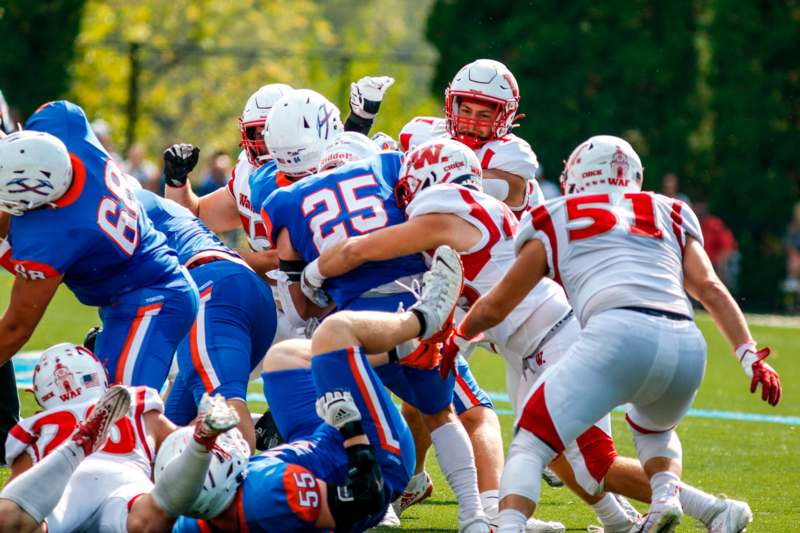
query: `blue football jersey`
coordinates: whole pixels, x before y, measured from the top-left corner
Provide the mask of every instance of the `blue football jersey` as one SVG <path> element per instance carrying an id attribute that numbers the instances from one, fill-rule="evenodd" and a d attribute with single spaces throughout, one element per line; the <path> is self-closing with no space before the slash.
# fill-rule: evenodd
<path id="1" fill-rule="evenodd" d="M 207 228 L 200 219 L 194 216 L 189 210 L 170 200 L 161 197 L 149 191 L 141 189 L 134 193 L 156 229 L 166 236 L 168 246 L 175 251 L 181 264 L 186 264 L 189 260 L 200 252 L 217 251 L 231 255 L 238 255 L 230 249 L 218 238 L 216 234 Z"/>
<path id="2" fill-rule="evenodd" d="M 93 133 L 82 109 L 66 100 L 45 104 L 30 117 L 26 125 L 27 129 L 50 133 L 64 142 L 73 162 L 73 182 L 67 193 L 55 202 L 57 208 L 44 207 L 12 217 L 9 233 L 15 267 L 19 275 L 33 279 L 63 275 L 64 281 L 82 303 L 94 306 L 108 305 L 121 295 L 140 288 L 157 287 L 180 273 L 176 255 L 166 244 L 164 236 L 153 227 L 127 180 Z"/>
<path id="3" fill-rule="evenodd" d="M 368 233 L 406 221 L 405 212 L 397 206 L 394 189 L 399 177 L 402 155 L 398 152 L 384 152 L 367 159 L 351 163 L 324 173 L 305 178 L 289 186 L 277 189 L 262 206 L 262 214 L 270 240 L 275 245 L 281 229 L 285 227 L 288 231 L 293 248 L 309 262 L 317 258 L 324 248 L 342 239 Z M 369 262 L 342 276 L 326 280 L 323 288 L 341 310 L 364 292 L 403 277 L 425 271 L 426 267 L 421 255 L 415 254 L 385 261 Z"/>

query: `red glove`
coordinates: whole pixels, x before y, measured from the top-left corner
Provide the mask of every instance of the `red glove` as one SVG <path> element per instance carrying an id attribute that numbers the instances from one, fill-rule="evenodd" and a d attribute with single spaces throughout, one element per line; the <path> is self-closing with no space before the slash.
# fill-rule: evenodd
<path id="1" fill-rule="evenodd" d="M 759 383 L 762 387 L 762 400 L 767 402 L 773 406 L 777 405 L 780 399 L 781 393 L 781 387 L 780 378 L 777 372 L 768 364 L 763 360 L 770 355 L 770 349 L 766 347 L 758 351 L 755 342 L 749 342 L 741 345 L 736 349 L 736 354 L 745 372 L 751 379 L 750 392 L 753 393 L 757 390 Z"/>
<path id="2" fill-rule="evenodd" d="M 420 369 L 428 370 L 436 368 L 439 364 L 441 359 L 441 354 L 442 342 L 431 342 L 427 341 L 420 343 L 418 347 L 412 352 L 400 359 L 400 364 Z"/>
<path id="3" fill-rule="evenodd" d="M 472 339 L 468 339 L 463 333 L 460 325 L 451 331 L 442 348 L 442 355 L 440 365 L 440 374 L 443 379 L 447 379 L 448 375 L 452 372 L 456 377 L 458 374 L 456 361 L 459 354 L 467 358 L 471 354 L 475 347 L 475 343 L 480 342 L 483 338 L 482 334 Z"/>

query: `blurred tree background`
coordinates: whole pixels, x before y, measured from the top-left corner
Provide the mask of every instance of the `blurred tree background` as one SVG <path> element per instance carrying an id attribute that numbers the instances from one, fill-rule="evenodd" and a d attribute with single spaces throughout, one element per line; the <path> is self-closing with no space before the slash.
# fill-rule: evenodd
<path id="1" fill-rule="evenodd" d="M 235 155 L 239 138 L 237 119 L 247 97 L 262 84 L 278 81 L 319 90 L 346 112 L 350 82 L 369 74 L 389 74 L 396 78 L 374 128 L 396 136 L 403 124 L 415 114 L 441 114 L 443 88 L 462 65 L 482 56 L 504 61 L 519 80 L 524 117 L 517 132 L 534 146 L 548 179 L 556 180 L 564 159 L 577 142 L 599 132 L 625 136 L 643 157 L 647 188 L 658 189 L 662 174 L 675 172 L 692 200 L 702 200 L 734 230 L 742 256 L 738 296 L 751 309 L 779 308 L 784 267 L 782 235 L 800 188 L 796 155 L 800 140 L 800 0 L 738 2 L 733 0 L 609 0 L 605 2 L 534 0 L 477 3 L 466 0 L 286 0 L 223 2 L 208 0 L 105 0 L 6 0 L 0 4 L 0 31 L 4 42 L 0 62 L 0 87 L 23 117 L 44 101 L 64 96 L 82 104 L 91 118 L 101 117 L 111 124 L 113 140 L 121 151 L 133 141 L 144 142 L 153 160 L 166 145 L 178 140 L 200 144 L 207 155 L 217 148 Z"/>

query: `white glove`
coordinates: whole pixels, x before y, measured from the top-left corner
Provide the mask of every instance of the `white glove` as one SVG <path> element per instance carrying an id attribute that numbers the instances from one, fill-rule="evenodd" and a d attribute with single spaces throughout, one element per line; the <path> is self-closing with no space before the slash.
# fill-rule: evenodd
<path id="1" fill-rule="evenodd" d="M 374 119 L 377 113 L 383 98 L 389 87 L 395 82 L 394 78 L 387 76 L 371 77 L 367 76 L 362 78 L 356 82 L 351 84 L 350 106 L 353 113 L 358 116 L 364 119 Z"/>
<path id="2" fill-rule="evenodd" d="M 300 283 L 303 294 L 313 303 L 319 307 L 326 307 L 330 301 L 327 295 L 321 287 L 326 278 L 322 276 L 319 270 L 319 263 L 317 258 L 305 267 L 301 275 Z"/>
<path id="3" fill-rule="evenodd" d="M 337 390 L 326 393 L 317 399 L 316 404 L 316 411 L 319 417 L 329 424 L 337 429 L 341 429 L 347 423 L 359 421 L 362 419 L 361 414 L 350 392 L 342 390 Z"/>

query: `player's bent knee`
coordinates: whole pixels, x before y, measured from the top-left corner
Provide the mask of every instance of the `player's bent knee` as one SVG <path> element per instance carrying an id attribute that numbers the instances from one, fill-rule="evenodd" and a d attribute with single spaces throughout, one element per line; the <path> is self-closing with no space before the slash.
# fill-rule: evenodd
<path id="1" fill-rule="evenodd" d="M 545 466 L 550 462 L 556 454 L 545 443 L 526 430 L 520 429 L 512 441 L 501 480 L 500 489 L 500 499 L 513 495 L 522 496 L 538 504 L 540 493 L 540 475 Z"/>
<path id="2" fill-rule="evenodd" d="M 452 422 L 460 422 L 454 411 L 452 405 L 449 405 L 439 412 L 434 414 L 422 414 L 425 423 L 430 431 L 432 431 L 439 427 Z"/>
<path id="3" fill-rule="evenodd" d="M 676 432 L 672 430 L 661 432 L 642 432 L 632 427 L 630 427 L 639 459 L 642 465 L 655 458 L 661 458 L 670 459 L 681 462 L 682 458 L 682 447 Z"/>
<path id="4" fill-rule="evenodd" d="M 483 428 L 494 430 L 499 430 L 500 424 L 496 412 L 492 409 L 483 405 L 477 405 L 459 414 L 459 418 L 469 434 Z"/>
<path id="5" fill-rule="evenodd" d="M 314 332 L 312 339 L 312 353 L 315 355 L 341 349 L 358 344 L 357 340 L 358 338 L 353 330 L 353 312 L 349 311 L 341 311 L 325 318 L 325 319 Z"/>
<path id="6" fill-rule="evenodd" d="M 262 362 L 262 372 L 271 372 L 301 368 L 310 368 L 311 345 L 309 341 L 305 339 L 289 339 L 276 344 L 269 349 L 266 356 Z"/>

